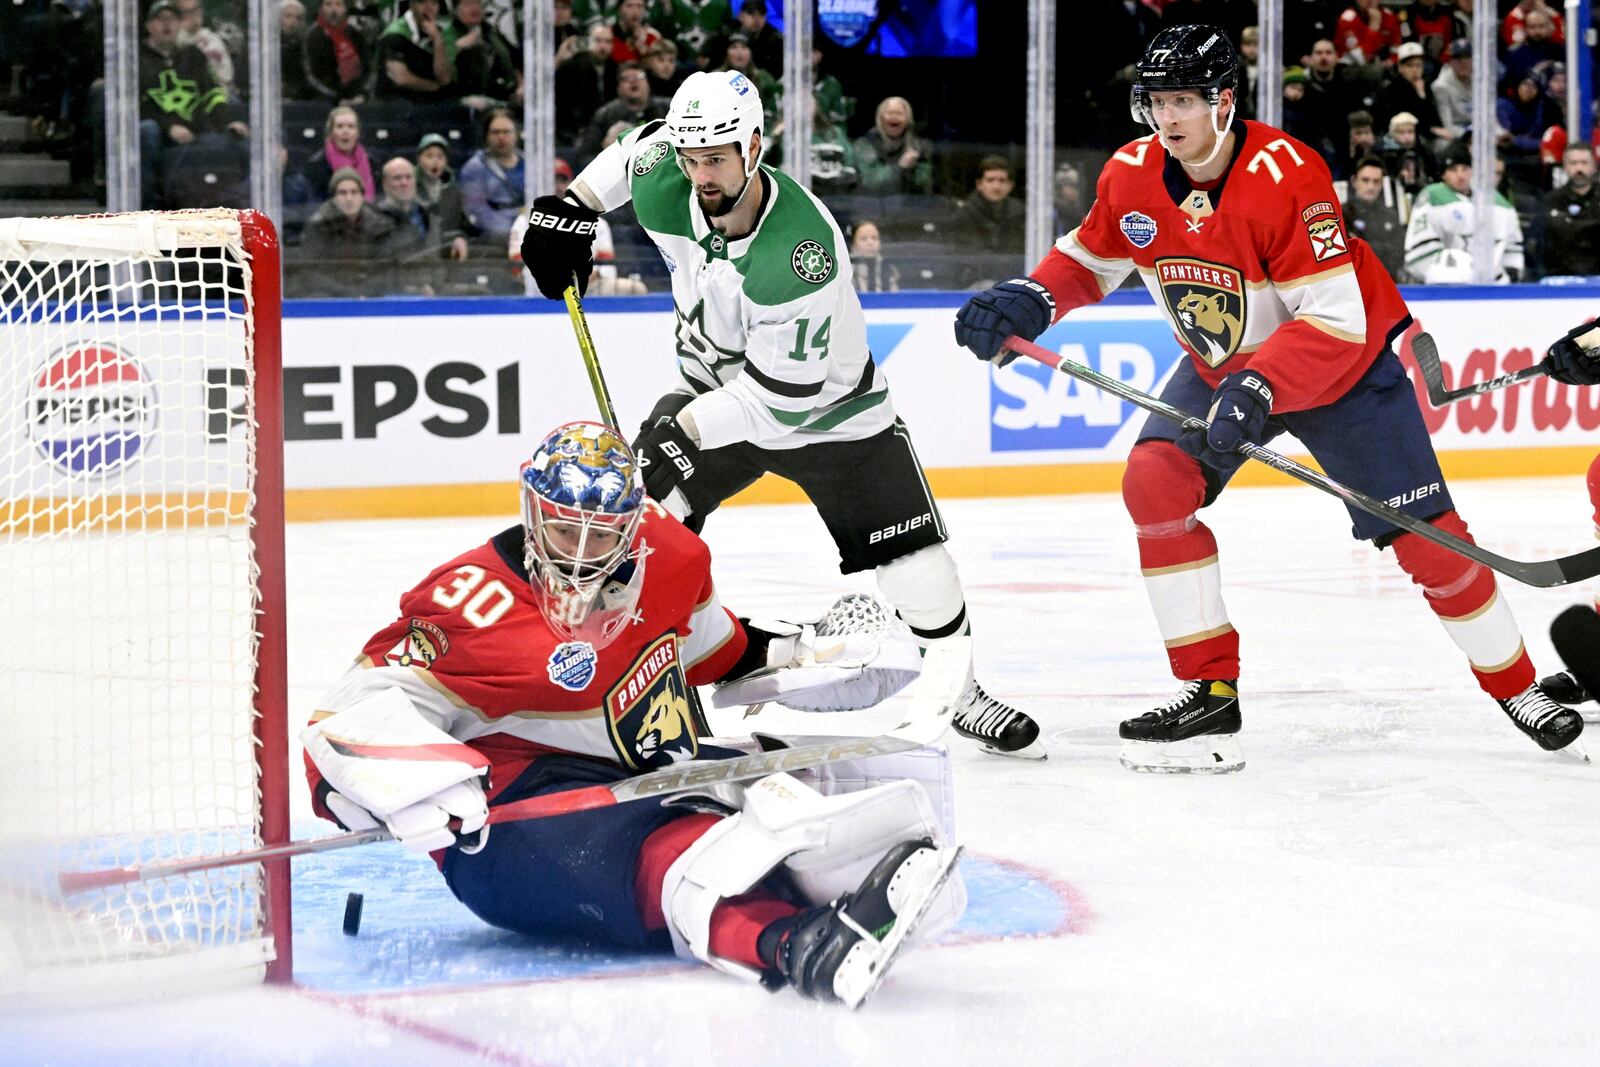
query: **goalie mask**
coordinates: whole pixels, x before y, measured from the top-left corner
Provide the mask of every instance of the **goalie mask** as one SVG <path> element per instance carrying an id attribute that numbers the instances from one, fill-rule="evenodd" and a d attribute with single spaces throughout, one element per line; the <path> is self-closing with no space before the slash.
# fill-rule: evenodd
<path id="1" fill-rule="evenodd" d="M 557 635 L 567 640 L 586 641 L 599 650 L 614 641 L 633 618 L 643 582 L 645 550 L 637 535 L 645 497 L 635 458 L 626 443 L 611 429 L 594 423 L 578 422 L 559 426 L 544 439 L 521 469 L 522 514 L 525 533 L 525 563 L 539 609 Z"/>

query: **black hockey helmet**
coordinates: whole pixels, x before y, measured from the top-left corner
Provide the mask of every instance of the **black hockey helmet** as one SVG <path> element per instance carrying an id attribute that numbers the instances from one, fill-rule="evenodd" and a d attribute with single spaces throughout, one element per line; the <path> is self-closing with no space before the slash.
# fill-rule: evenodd
<path id="1" fill-rule="evenodd" d="M 1210 106 L 1217 107 L 1222 89 L 1237 89 L 1239 63 L 1234 47 L 1224 31 L 1213 25 L 1191 24 L 1165 28 L 1155 36 L 1135 66 L 1136 78 L 1132 89 L 1131 108 L 1134 120 L 1156 127 L 1150 108 L 1149 93 L 1186 89 L 1203 91 Z"/>

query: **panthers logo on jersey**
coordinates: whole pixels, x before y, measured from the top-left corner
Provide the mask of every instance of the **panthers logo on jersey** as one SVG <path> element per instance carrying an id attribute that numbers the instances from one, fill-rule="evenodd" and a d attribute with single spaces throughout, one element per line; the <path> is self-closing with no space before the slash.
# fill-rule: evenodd
<path id="1" fill-rule="evenodd" d="M 605 706 L 614 748 L 622 764 L 634 771 L 658 768 L 680 760 L 694 759 L 698 751 L 698 739 L 689 702 L 687 684 L 679 661 L 677 634 L 670 631 L 645 648 L 606 695 Z"/>
<path id="2" fill-rule="evenodd" d="M 1211 367 L 1219 366 L 1237 352 L 1243 337 L 1246 287 L 1241 273 L 1234 268 L 1191 258 L 1167 258 L 1157 260 L 1155 267 L 1169 316 L 1185 343 Z"/>

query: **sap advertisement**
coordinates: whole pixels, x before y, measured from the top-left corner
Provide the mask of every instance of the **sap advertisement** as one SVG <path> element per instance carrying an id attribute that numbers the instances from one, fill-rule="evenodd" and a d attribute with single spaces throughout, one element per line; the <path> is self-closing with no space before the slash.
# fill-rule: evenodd
<path id="1" fill-rule="evenodd" d="M 311 302 L 289 304 L 284 325 L 286 461 L 290 489 L 496 482 L 504 479 L 546 429 L 566 419 L 595 417 L 597 411 L 567 316 L 559 303 L 520 300 Z M 993 468 L 1029 465 L 1116 462 L 1125 457 L 1146 416 L 1131 405 L 1022 357 L 999 369 L 980 362 L 954 344 L 953 319 L 963 293 L 869 295 L 865 300 L 869 347 L 928 468 Z M 1409 338 L 1420 327 L 1434 335 L 1452 389 L 1530 364 L 1568 327 L 1600 311 L 1600 289 L 1408 291 L 1418 325 L 1401 341 L 1402 358 L 1409 360 Z M 1542 379 L 1434 410 L 1418 392 L 1440 451 L 1600 445 L 1600 389 L 1577 389 Z M 659 396 L 683 384 L 676 366 L 675 317 L 665 296 L 589 300 L 589 316 L 602 366 L 626 432 L 631 435 Z M 1141 390 L 1157 394 L 1181 356 L 1170 329 L 1148 299 L 1118 295 L 1112 302 L 1076 311 L 1041 337 L 1041 344 Z M 1277 445 L 1292 453 L 1296 443 L 1280 438 Z"/>

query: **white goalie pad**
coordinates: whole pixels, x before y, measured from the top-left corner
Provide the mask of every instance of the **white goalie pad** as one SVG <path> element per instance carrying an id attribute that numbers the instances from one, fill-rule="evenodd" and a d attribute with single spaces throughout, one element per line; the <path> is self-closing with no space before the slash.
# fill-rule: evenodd
<path id="1" fill-rule="evenodd" d="M 750 968 L 713 956 L 709 949 L 711 916 L 718 902 L 747 892 L 782 863 L 788 868 L 802 894 L 814 904 L 825 904 L 855 889 L 888 848 L 901 841 L 927 837 L 942 845 L 944 834 L 923 787 L 913 780 L 901 780 L 850 793 L 826 796 L 791 775 L 779 773 L 760 780 L 747 789 L 743 810 L 712 827 L 667 870 L 662 891 L 662 905 L 676 953 L 744 977 L 757 977 Z M 966 893 L 958 871 L 944 884 L 916 932 L 919 940 L 932 938 L 952 926 L 966 907 Z"/>
<path id="2" fill-rule="evenodd" d="M 756 622 L 757 626 L 778 634 L 768 648 L 768 666 L 717 687 L 713 696 L 713 706 L 721 708 L 776 702 L 800 711 L 831 712 L 857 710 L 874 706 L 904 689 L 922 670 L 921 650 L 910 630 L 873 596 L 856 593 L 839 598 L 824 617 L 812 623 Z"/>
<path id="3" fill-rule="evenodd" d="M 300 735 L 305 751 L 332 789 L 375 815 L 386 817 L 487 772 L 489 764 L 484 756 L 427 721 L 400 689 L 387 687 L 304 729 Z"/>

